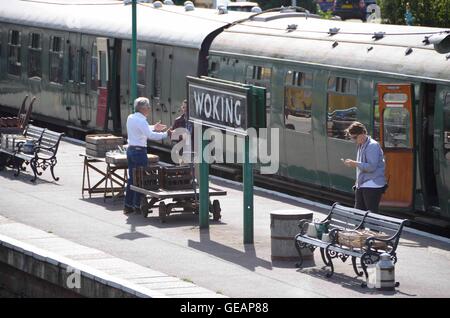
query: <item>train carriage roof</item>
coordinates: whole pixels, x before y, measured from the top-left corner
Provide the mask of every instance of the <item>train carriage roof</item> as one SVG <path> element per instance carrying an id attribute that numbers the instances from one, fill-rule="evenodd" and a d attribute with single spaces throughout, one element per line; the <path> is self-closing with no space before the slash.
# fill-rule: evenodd
<path id="1" fill-rule="evenodd" d="M 211 52 L 220 52 L 257 57 L 263 56 L 278 59 L 311 64 L 379 72 L 450 81 L 450 53 L 442 54 L 437 52 L 432 44 L 425 44 L 426 36 L 450 31 L 444 29 L 425 27 L 417 27 L 363 23 L 321 19 L 297 13 L 276 13 L 272 12 L 259 15 L 250 20 L 235 25 L 227 29 L 216 37 L 211 46 Z"/>
<path id="2" fill-rule="evenodd" d="M 0 21 L 15 24 L 68 31 L 73 31 L 100 36 L 127 39 L 131 39 L 131 5 L 125 5 L 120 1 L 104 0 L 8 0 L 6 5 L 3 0 L 0 9 Z M 229 14 L 218 14 L 216 10 L 196 8 L 192 11 L 185 11 L 183 6 L 164 5 L 160 8 L 155 8 L 150 4 L 139 3 L 137 7 L 137 18 L 138 40 L 199 49 L 205 38 L 212 32 L 234 21 L 247 17 L 251 13 L 241 12 L 229 12 Z"/>

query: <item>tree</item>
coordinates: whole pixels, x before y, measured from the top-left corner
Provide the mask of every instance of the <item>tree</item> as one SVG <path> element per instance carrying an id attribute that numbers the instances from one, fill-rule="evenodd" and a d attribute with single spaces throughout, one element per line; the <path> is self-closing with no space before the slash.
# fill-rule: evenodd
<path id="1" fill-rule="evenodd" d="M 414 18 L 414 25 L 440 27 L 446 28 L 450 27 L 450 0 L 378 0 L 381 10 L 383 20 L 390 24 L 406 24 L 405 21 L 406 5 L 409 3 L 412 15 Z"/>

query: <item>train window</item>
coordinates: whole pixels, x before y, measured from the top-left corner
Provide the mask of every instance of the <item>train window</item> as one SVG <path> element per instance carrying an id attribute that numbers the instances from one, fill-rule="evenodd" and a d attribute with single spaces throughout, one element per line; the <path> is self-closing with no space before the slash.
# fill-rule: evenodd
<path id="1" fill-rule="evenodd" d="M 50 45 L 49 62 L 50 68 L 49 77 L 49 81 L 55 83 L 62 84 L 63 82 L 63 37 L 52 36 L 50 39 Z"/>
<path id="2" fill-rule="evenodd" d="M 218 61 L 210 61 L 209 66 L 209 73 L 217 73 L 219 70 L 220 65 Z"/>
<path id="3" fill-rule="evenodd" d="M 30 33 L 29 37 L 28 58 L 28 78 L 42 79 L 42 51 L 41 34 L 37 33 Z"/>
<path id="4" fill-rule="evenodd" d="M 91 57 L 91 90 L 96 91 L 98 87 L 98 58 L 97 54 L 98 54 L 97 50 L 97 46 L 96 42 L 93 42 L 92 46 Z"/>
<path id="5" fill-rule="evenodd" d="M 101 50 L 100 50 L 98 55 L 99 57 L 100 72 L 99 75 L 99 86 L 105 88 L 103 87 L 107 87 L 108 76 L 107 63 L 107 59 L 106 52 Z"/>
<path id="6" fill-rule="evenodd" d="M 271 68 L 259 66 L 248 66 L 246 73 L 246 83 L 251 84 L 257 86 L 266 87 L 266 113 L 267 127 L 269 127 L 270 120 L 271 94 L 271 78 L 272 72 Z"/>
<path id="7" fill-rule="evenodd" d="M 8 65 L 7 70 L 9 74 L 13 75 L 20 76 L 22 63 L 21 58 L 21 32 L 14 30 L 10 30 L 9 34 L 8 53 Z"/>
<path id="8" fill-rule="evenodd" d="M 155 58 L 154 57 L 153 72 L 153 97 L 155 98 L 159 98 L 161 94 L 161 86 L 160 77 L 161 79 L 160 68 L 158 62 L 159 61 Z"/>
<path id="9" fill-rule="evenodd" d="M 408 109 L 401 107 L 389 107 L 384 110 L 383 115 L 383 124 L 384 128 L 383 130 L 384 148 L 410 148 L 410 114 Z"/>
<path id="10" fill-rule="evenodd" d="M 306 86 L 311 87 L 312 85 L 312 73 L 307 73 L 291 71 L 288 71 L 285 80 L 285 85 L 293 86 L 297 86 L 301 87 Z"/>
<path id="11" fill-rule="evenodd" d="M 137 76 L 138 88 L 137 86 L 138 92 L 138 96 L 145 96 L 146 78 L 146 70 L 147 54 L 147 50 L 145 49 L 138 49 L 137 52 Z"/>
<path id="12" fill-rule="evenodd" d="M 75 46 L 70 45 L 68 49 L 68 69 L 69 67 L 68 74 L 68 80 L 71 81 L 77 80 L 76 79 L 76 74 L 77 76 L 76 67 L 76 56 L 77 58 L 76 50 L 77 50 Z"/>
<path id="13" fill-rule="evenodd" d="M 444 115 L 444 148 L 445 156 L 448 161 L 450 161 L 450 94 L 449 92 L 446 96 L 445 100 Z"/>
<path id="14" fill-rule="evenodd" d="M 379 104 L 379 98 L 377 92 L 374 97 L 373 106 L 373 133 L 372 138 L 375 140 L 379 142 L 380 140 L 380 123 Z"/>
<path id="15" fill-rule="evenodd" d="M 407 94 L 403 93 L 387 93 L 383 95 L 383 98 L 384 102 L 389 103 L 404 103 L 408 101 L 408 97 Z"/>
<path id="16" fill-rule="evenodd" d="M 80 73 L 80 82 L 82 83 L 86 83 L 87 77 L 86 73 L 87 69 L 87 56 L 88 52 L 83 48 L 81 48 L 80 51 L 80 69 L 79 67 Z"/>
<path id="17" fill-rule="evenodd" d="M 248 79 L 266 81 L 270 81 L 271 79 L 271 68 L 268 68 L 260 66 L 249 66 L 247 70 L 247 77 Z"/>
<path id="18" fill-rule="evenodd" d="M 291 71 L 288 71 L 285 80 L 285 109 L 284 107 L 285 128 L 304 133 L 311 133 L 311 118 L 312 96 L 312 73 L 307 73 Z"/>
<path id="19" fill-rule="evenodd" d="M 357 84 L 356 80 L 339 77 L 330 77 L 328 83 L 327 108 L 327 133 L 329 137 L 341 139 L 349 139 L 346 135 L 345 131 L 353 121 L 357 121 Z"/>

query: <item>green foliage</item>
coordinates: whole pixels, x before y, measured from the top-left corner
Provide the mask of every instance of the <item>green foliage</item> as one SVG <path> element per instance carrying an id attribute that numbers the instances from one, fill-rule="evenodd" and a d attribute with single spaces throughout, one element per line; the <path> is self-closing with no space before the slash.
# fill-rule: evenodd
<path id="1" fill-rule="evenodd" d="M 382 17 L 385 22 L 391 24 L 406 24 L 405 21 L 406 3 L 410 3 L 411 12 L 414 18 L 414 25 L 440 27 L 446 28 L 450 27 L 450 0 L 378 0 L 381 10 Z"/>

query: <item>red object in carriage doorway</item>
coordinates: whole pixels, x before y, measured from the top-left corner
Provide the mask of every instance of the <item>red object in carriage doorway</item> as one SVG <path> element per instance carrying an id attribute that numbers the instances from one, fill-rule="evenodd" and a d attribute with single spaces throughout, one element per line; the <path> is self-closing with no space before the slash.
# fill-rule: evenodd
<path id="1" fill-rule="evenodd" d="M 96 126 L 99 128 L 103 129 L 106 122 L 107 110 L 107 88 L 98 87 L 99 94 L 98 97 L 97 109 Z"/>

